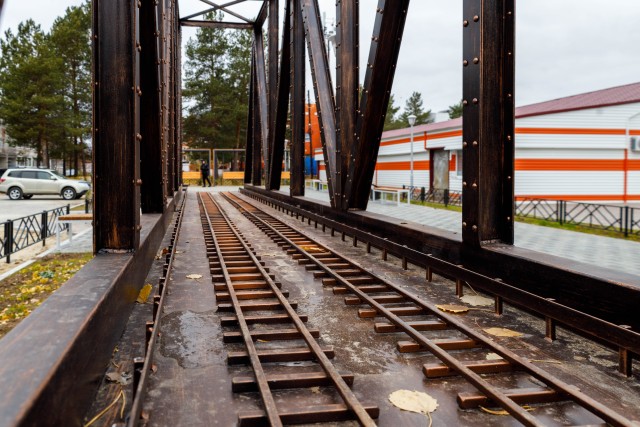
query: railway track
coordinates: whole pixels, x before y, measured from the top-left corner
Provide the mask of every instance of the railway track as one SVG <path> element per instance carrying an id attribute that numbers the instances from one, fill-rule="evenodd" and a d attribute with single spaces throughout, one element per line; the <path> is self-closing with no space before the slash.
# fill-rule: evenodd
<path id="1" fill-rule="evenodd" d="M 231 313 L 221 318 L 222 326 L 233 329 L 224 332 L 223 338 L 226 343 L 241 342 L 246 346 L 244 351 L 228 352 L 228 364 L 249 365 L 253 374 L 234 377 L 232 384 L 233 391 L 238 393 L 258 391 L 264 410 L 248 411 L 238 413 L 238 423 L 243 426 L 268 424 L 274 426 L 289 424 L 328 422 L 343 420 L 355 420 L 363 426 L 373 426 L 379 412 L 377 407 L 360 403 L 349 387 L 353 382 L 353 375 L 339 373 L 330 361 L 334 356 L 333 348 L 320 346 L 316 340 L 320 332 L 306 328 L 307 317 L 296 314 L 296 303 L 287 301 L 288 292 L 280 289 L 281 285 L 269 272 L 248 242 L 210 193 L 199 193 L 198 196 L 206 246 L 219 311 Z M 332 389 L 341 398 L 339 403 L 317 404 L 304 397 L 306 392 L 308 397 L 311 388 L 320 386 Z M 305 342 L 301 348 L 285 345 L 292 340 Z M 300 391 L 295 394 L 274 394 L 283 389 Z M 304 362 L 297 365 L 289 362 Z"/>
<path id="2" fill-rule="evenodd" d="M 411 339 L 398 342 L 399 352 L 429 352 L 439 359 L 442 363 L 423 365 L 424 376 L 430 379 L 459 375 L 475 387 L 478 392 L 457 394 L 457 401 L 460 408 L 467 409 L 482 406 L 499 406 L 523 424 L 529 426 L 545 425 L 541 420 L 521 406 L 525 404 L 560 404 L 570 401 L 599 417 L 605 423 L 616 426 L 632 426 L 632 421 L 602 404 L 511 351 L 464 324 L 454 316 L 439 310 L 434 304 L 421 298 L 364 268 L 355 261 L 335 250 L 322 245 L 309 236 L 263 211 L 256 206 L 232 194 L 224 194 L 225 198 L 247 218 L 317 278 L 322 278 L 324 285 L 333 287 L 334 294 L 346 294 L 345 303 L 349 305 L 362 305 L 358 312 L 360 318 L 385 318 L 374 323 L 375 331 L 379 333 L 404 333 Z M 437 339 L 430 336 L 433 331 L 450 332 L 450 338 Z M 509 383 L 520 385 L 515 389 L 504 389 L 495 385 Z M 500 358 L 496 360 L 486 360 L 489 353 L 497 354 Z M 506 375 L 510 379 L 500 382 Z M 483 374 L 496 374 L 491 377 Z"/>

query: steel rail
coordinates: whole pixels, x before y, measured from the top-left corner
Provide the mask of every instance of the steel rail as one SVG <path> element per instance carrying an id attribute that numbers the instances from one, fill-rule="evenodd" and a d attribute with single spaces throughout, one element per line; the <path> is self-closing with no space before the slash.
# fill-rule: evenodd
<path id="1" fill-rule="evenodd" d="M 255 375 L 259 390 L 269 422 L 270 426 L 282 426 L 282 424 L 275 401 L 267 381 L 266 375 L 260 362 L 258 354 L 247 323 L 224 260 L 224 256 L 220 248 L 212 222 L 201 193 L 198 193 L 198 199 L 202 205 L 206 220 L 209 227 L 217 256 L 220 260 L 220 264 L 227 287 L 243 338 L 250 360 L 251 365 Z M 255 263 L 255 257 L 246 245 L 246 244 L 237 234 L 227 219 L 222 213 L 213 200 L 212 201 L 237 239 L 241 242 L 247 253 L 252 255 L 252 259 Z"/>
<path id="2" fill-rule="evenodd" d="M 499 279 L 492 278 L 464 267 L 377 236 L 369 232 L 355 228 L 301 208 L 294 206 L 250 192 L 249 195 L 264 204 L 271 204 L 289 212 L 290 211 L 321 223 L 324 231 L 325 226 L 347 234 L 370 245 L 388 252 L 415 265 L 434 270 L 474 284 L 476 288 L 492 294 L 514 305 L 532 310 L 539 315 L 546 317 L 621 349 L 626 349 L 640 356 L 640 333 L 621 325 L 615 324 L 558 302 L 516 287 Z M 595 330 L 607 330 L 605 336 L 594 334 Z"/>
<path id="3" fill-rule="evenodd" d="M 304 324 L 296 312 L 285 297 L 238 232 L 233 226 L 229 218 L 222 208 L 209 192 L 208 196 L 219 212 L 235 236 L 242 245 L 256 267 L 265 280 L 308 346 L 312 351 L 317 361 L 328 376 L 347 406 L 354 414 L 361 425 L 366 426 L 376 426 L 374 421 L 335 368 Z M 240 320 L 242 311 L 226 268 L 222 254 L 219 248 L 211 222 L 207 212 L 207 219 L 215 242 L 216 252 L 220 258 L 225 278 L 242 331 L 248 350 L 250 345 L 255 353 L 255 347 L 244 317 Z M 269 388 L 256 352 L 255 357 L 263 376 L 264 383 L 260 387 L 262 395 L 262 386 Z"/>
<path id="4" fill-rule="evenodd" d="M 305 234 L 271 216 L 253 205 L 248 204 L 260 212 L 313 242 L 317 246 L 341 258 L 404 297 L 444 321 L 469 337 L 481 343 L 505 359 L 538 379 L 563 396 L 570 396 L 572 400 L 614 426 L 631 426 L 632 422 L 623 416 L 612 410 L 524 359 L 505 347 L 501 346 L 465 325 L 453 316 L 445 313 L 411 293 L 368 270 L 337 251 L 327 248 Z M 543 425 L 504 393 L 492 386 L 480 376 L 461 363 L 395 314 L 351 283 L 348 279 L 324 264 L 321 260 L 309 253 L 266 221 L 244 208 L 237 202 L 231 199 L 228 194 L 222 194 L 235 206 L 267 227 L 281 239 L 324 271 L 392 322 L 447 365 L 461 374 L 472 384 L 525 425 Z"/>
<path id="5" fill-rule="evenodd" d="M 178 240 L 186 205 L 187 196 L 184 194 L 174 228 L 174 233 L 171 238 L 169 248 L 169 252 L 166 256 L 166 262 L 163 270 L 163 274 L 159 281 L 157 292 L 160 298 L 156 302 L 154 297 L 153 319 L 151 329 L 149 324 L 146 325 L 146 335 L 147 339 L 144 351 L 145 351 L 144 362 L 141 364 L 138 358 L 134 358 L 134 370 L 133 399 L 130 411 L 128 417 L 127 427 L 133 427 L 137 426 L 141 419 L 142 406 L 148 380 L 151 370 L 153 362 L 153 356 L 155 344 L 160 332 L 161 325 L 160 318 L 164 304 L 168 281 L 173 267 L 173 262 L 175 257 Z"/>

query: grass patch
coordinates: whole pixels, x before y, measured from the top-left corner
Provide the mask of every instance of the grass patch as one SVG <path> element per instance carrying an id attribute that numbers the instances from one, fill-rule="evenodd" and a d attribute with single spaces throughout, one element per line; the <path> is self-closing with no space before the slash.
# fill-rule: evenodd
<path id="1" fill-rule="evenodd" d="M 44 301 L 51 294 L 59 288 L 82 268 L 94 256 L 91 254 L 58 254 L 45 257 L 0 282 L 0 337 L 5 335 Z"/>

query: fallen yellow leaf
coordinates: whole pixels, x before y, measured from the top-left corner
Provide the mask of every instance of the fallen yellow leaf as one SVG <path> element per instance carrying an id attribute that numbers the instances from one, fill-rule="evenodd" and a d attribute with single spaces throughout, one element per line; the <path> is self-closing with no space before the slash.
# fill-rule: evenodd
<path id="1" fill-rule="evenodd" d="M 197 280 L 198 279 L 202 278 L 203 276 L 199 274 L 190 274 L 186 276 L 186 278 L 191 279 Z"/>
<path id="2" fill-rule="evenodd" d="M 150 284 L 145 284 L 140 291 L 136 301 L 137 302 L 141 304 L 147 303 L 146 302 L 150 294 L 152 289 L 152 285 Z"/>
<path id="3" fill-rule="evenodd" d="M 505 328 L 499 328 L 493 327 L 495 328 L 490 328 L 482 329 L 488 334 L 500 337 L 519 337 L 523 335 L 524 334 Z"/>
<path id="4" fill-rule="evenodd" d="M 436 307 L 442 311 L 456 313 L 465 313 L 469 311 L 469 308 L 464 306 L 451 304 L 445 304 L 441 305 L 436 305 Z"/>
<path id="5" fill-rule="evenodd" d="M 406 390 L 398 390 L 389 395 L 389 401 L 395 406 L 403 410 L 411 412 L 420 413 L 429 416 L 429 427 L 432 424 L 431 413 L 437 409 L 438 405 L 437 400 L 425 393 L 416 391 Z"/>

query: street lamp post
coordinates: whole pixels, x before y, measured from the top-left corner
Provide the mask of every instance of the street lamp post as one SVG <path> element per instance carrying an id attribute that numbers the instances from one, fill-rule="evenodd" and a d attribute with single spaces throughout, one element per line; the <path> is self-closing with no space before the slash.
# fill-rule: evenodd
<path id="1" fill-rule="evenodd" d="M 416 120 L 416 116 L 412 114 L 407 117 L 409 125 L 411 130 L 410 147 L 410 190 L 410 199 L 413 192 L 414 184 L 414 150 L 413 146 L 414 138 L 414 131 L 413 127 Z"/>

